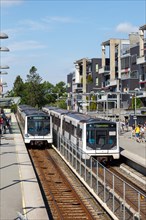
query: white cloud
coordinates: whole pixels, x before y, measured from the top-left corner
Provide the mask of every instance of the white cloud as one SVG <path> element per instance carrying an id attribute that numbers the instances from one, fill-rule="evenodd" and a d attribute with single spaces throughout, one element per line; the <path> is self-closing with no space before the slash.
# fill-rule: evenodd
<path id="1" fill-rule="evenodd" d="M 29 27 L 30 30 L 48 30 L 49 29 L 48 25 L 47 25 L 44 23 L 38 22 L 31 20 L 22 20 L 24 21 L 20 21 L 19 23 L 22 27 L 22 24 L 24 28 L 24 25 L 27 26 L 27 31 Z"/>
<path id="2" fill-rule="evenodd" d="M 31 20 L 29 19 L 22 20 L 18 22 L 18 26 L 19 24 L 22 28 L 23 26 L 23 30 L 24 32 L 27 28 L 27 32 L 28 30 L 37 31 L 47 31 L 51 32 L 54 27 L 54 22 L 57 23 L 72 23 L 76 21 L 73 21 L 73 19 L 66 17 L 58 17 L 54 16 L 56 17 L 44 18 L 42 18 L 40 22 L 38 21 Z"/>
<path id="3" fill-rule="evenodd" d="M 0 5 L 6 7 L 17 5 L 21 4 L 21 3 L 25 1 L 23 0 L 0 0 Z"/>
<path id="4" fill-rule="evenodd" d="M 118 32 L 127 33 L 134 32 L 138 32 L 139 27 L 135 26 L 131 25 L 133 24 L 128 23 L 124 22 L 126 23 L 121 23 L 116 27 L 116 31 Z"/>
<path id="5" fill-rule="evenodd" d="M 73 18 L 67 17 L 54 16 L 52 17 L 47 17 L 42 20 L 48 23 L 54 22 L 63 23 L 73 23 L 78 21 L 71 19 Z"/>
<path id="6" fill-rule="evenodd" d="M 4 29 L 3 31 L 5 34 L 6 32 L 9 38 L 10 40 L 11 38 L 11 40 L 17 36 L 19 36 L 19 34 L 23 34 L 21 33 L 25 31 L 23 27 L 18 27 L 20 28 L 14 28 Z"/>
<path id="7" fill-rule="evenodd" d="M 36 41 L 24 41 L 20 42 L 17 42 L 7 46 L 9 47 L 7 48 L 11 48 L 10 51 L 21 51 L 33 49 L 41 49 L 46 47 L 45 45 L 41 44 Z"/>

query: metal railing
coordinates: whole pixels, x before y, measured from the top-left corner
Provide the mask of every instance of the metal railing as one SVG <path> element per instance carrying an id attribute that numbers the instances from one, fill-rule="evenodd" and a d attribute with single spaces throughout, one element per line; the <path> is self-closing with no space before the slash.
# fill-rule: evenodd
<path id="1" fill-rule="evenodd" d="M 126 220 L 129 215 L 128 219 L 136 219 L 140 220 L 141 218 L 142 207 L 146 202 L 146 197 L 140 192 L 114 174 L 106 168 L 95 159 L 91 157 L 87 160 L 83 159 L 86 153 L 80 150 L 78 146 L 74 145 L 73 143 L 62 136 L 56 135 L 57 139 L 57 149 L 68 164 L 71 168 L 85 185 L 88 189 L 114 219 L 121 219 Z M 130 189 L 133 193 L 133 198 L 137 203 L 135 209 L 132 208 L 127 201 L 127 199 L 133 199 L 127 197 L 127 193 Z M 109 183 L 109 178 L 111 180 Z M 117 186 L 118 183 L 118 188 Z"/>

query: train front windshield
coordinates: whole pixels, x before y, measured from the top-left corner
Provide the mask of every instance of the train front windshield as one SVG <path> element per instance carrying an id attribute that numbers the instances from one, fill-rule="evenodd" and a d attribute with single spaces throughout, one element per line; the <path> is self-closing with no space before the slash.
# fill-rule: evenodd
<path id="1" fill-rule="evenodd" d="M 95 150 L 107 150 L 114 149 L 116 146 L 117 137 L 116 133 L 116 123 L 90 123 L 92 124 L 87 124 L 86 131 L 86 136 L 87 146 L 92 149 Z"/>
<path id="2" fill-rule="evenodd" d="M 44 136 L 49 134 L 50 132 L 50 117 L 46 116 L 30 116 L 32 117 L 28 117 L 28 134 L 35 136 Z"/>

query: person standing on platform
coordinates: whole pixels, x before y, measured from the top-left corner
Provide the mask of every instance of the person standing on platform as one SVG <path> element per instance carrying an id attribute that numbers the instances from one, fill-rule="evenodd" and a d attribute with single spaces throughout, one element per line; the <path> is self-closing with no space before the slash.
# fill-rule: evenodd
<path id="1" fill-rule="evenodd" d="M 7 119 L 5 114 L 3 110 L 2 112 L 3 124 L 2 128 L 3 126 L 3 134 L 6 134 L 6 125 L 7 127 L 6 121 Z"/>
<path id="2" fill-rule="evenodd" d="M 131 132 L 131 138 L 135 137 L 135 124 L 133 124 L 131 128 L 132 129 Z"/>
<path id="3" fill-rule="evenodd" d="M 1 144 L 2 133 L 3 123 L 3 119 L 1 115 L 0 116 L 0 146 Z"/>
<path id="4" fill-rule="evenodd" d="M 128 119 L 125 119 L 125 123 L 126 131 L 128 132 L 129 123 Z"/>
<path id="5" fill-rule="evenodd" d="M 119 123 L 120 127 L 120 133 L 124 133 L 124 128 L 125 124 L 124 121 L 120 121 Z"/>
<path id="6" fill-rule="evenodd" d="M 146 131 L 146 120 L 144 123 L 144 128 Z"/>
<path id="7" fill-rule="evenodd" d="M 142 124 L 140 127 L 140 136 L 141 142 L 144 142 L 145 141 L 144 132 L 145 132 L 144 127 Z"/>
<path id="8" fill-rule="evenodd" d="M 2 134 L 3 121 L 3 119 L 1 115 L 0 116 L 0 134 Z"/>
<path id="9" fill-rule="evenodd" d="M 140 125 L 137 125 L 135 128 L 135 133 L 136 141 L 140 143 Z"/>

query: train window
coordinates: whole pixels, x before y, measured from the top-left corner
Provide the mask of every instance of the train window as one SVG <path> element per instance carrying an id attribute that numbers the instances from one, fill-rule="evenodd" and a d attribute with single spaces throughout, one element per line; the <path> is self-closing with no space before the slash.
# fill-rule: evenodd
<path id="1" fill-rule="evenodd" d="M 65 130 L 63 128 L 62 133 L 64 137 L 65 134 Z"/>
<path id="2" fill-rule="evenodd" d="M 99 136 L 97 139 L 97 144 L 102 145 L 106 144 L 106 137 L 104 136 Z"/>
<path id="3" fill-rule="evenodd" d="M 80 139 L 82 136 L 82 130 L 78 124 L 77 129 L 77 135 Z"/>
<path id="4" fill-rule="evenodd" d="M 55 117 L 54 120 L 54 124 L 56 124 L 59 128 L 60 126 L 60 119 Z"/>
<path id="5" fill-rule="evenodd" d="M 87 143 L 92 144 L 96 143 L 95 142 L 95 131 L 94 130 L 90 131 L 92 130 L 88 130 L 87 133 Z"/>
<path id="6" fill-rule="evenodd" d="M 63 120 L 63 125 L 62 126 L 64 132 L 66 125 L 64 121 Z"/>
<path id="7" fill-rule="evenodd" d="M 115 138 L 110 137 L 108 141 L 108 143 L 112 145 L 114 142 L 114 140 Z"/>
<path id="8" fill-rule="evenodd" d="M 32 135 L 37 135 L 42 136 L 47 135 L 50 131 L 50 122 L 42 120 L 28 120 L 28 133 Z"/>
<path id="9" fill-rule="evenodd" d="M 50 123 L 49 123 L 46 121 L 45 121 L 42 126 L 42 130 L 44 135 L 50 132 Z"/>
<path id="10" fill-rule="evenodd" d="M 87 137 L 86 135 L 87 146 L 91 148 L 91 149 L 98 150 L 103 149 L 101 150 L 106 150 L 110 149 L 114 146 L 116 145 L 116 132 L 114 131 L 109 131 L 109 129 L 95 129 L 94 127 L 90 128 L 88 127 L 87 131 L 86 132 Z"/>
<path id="11" fill-rule="evenodd" d="M 64 127 L 65 131 L 69 131 L 70 130 L 69 123 L 67 122 L 64 123 L 65 129 Z"/>
<path id="12" fill-rule="evenodd" d="M 77 136 L 77 128 L 78 127 L 74 126 L 74 135 Z"/>
<path id="13" fill-rule="evenodd" d="M 74 125 L 71 124 L 71 134 L 74 135 L 74 129 L 75 131 L 74 126 Z"/>

